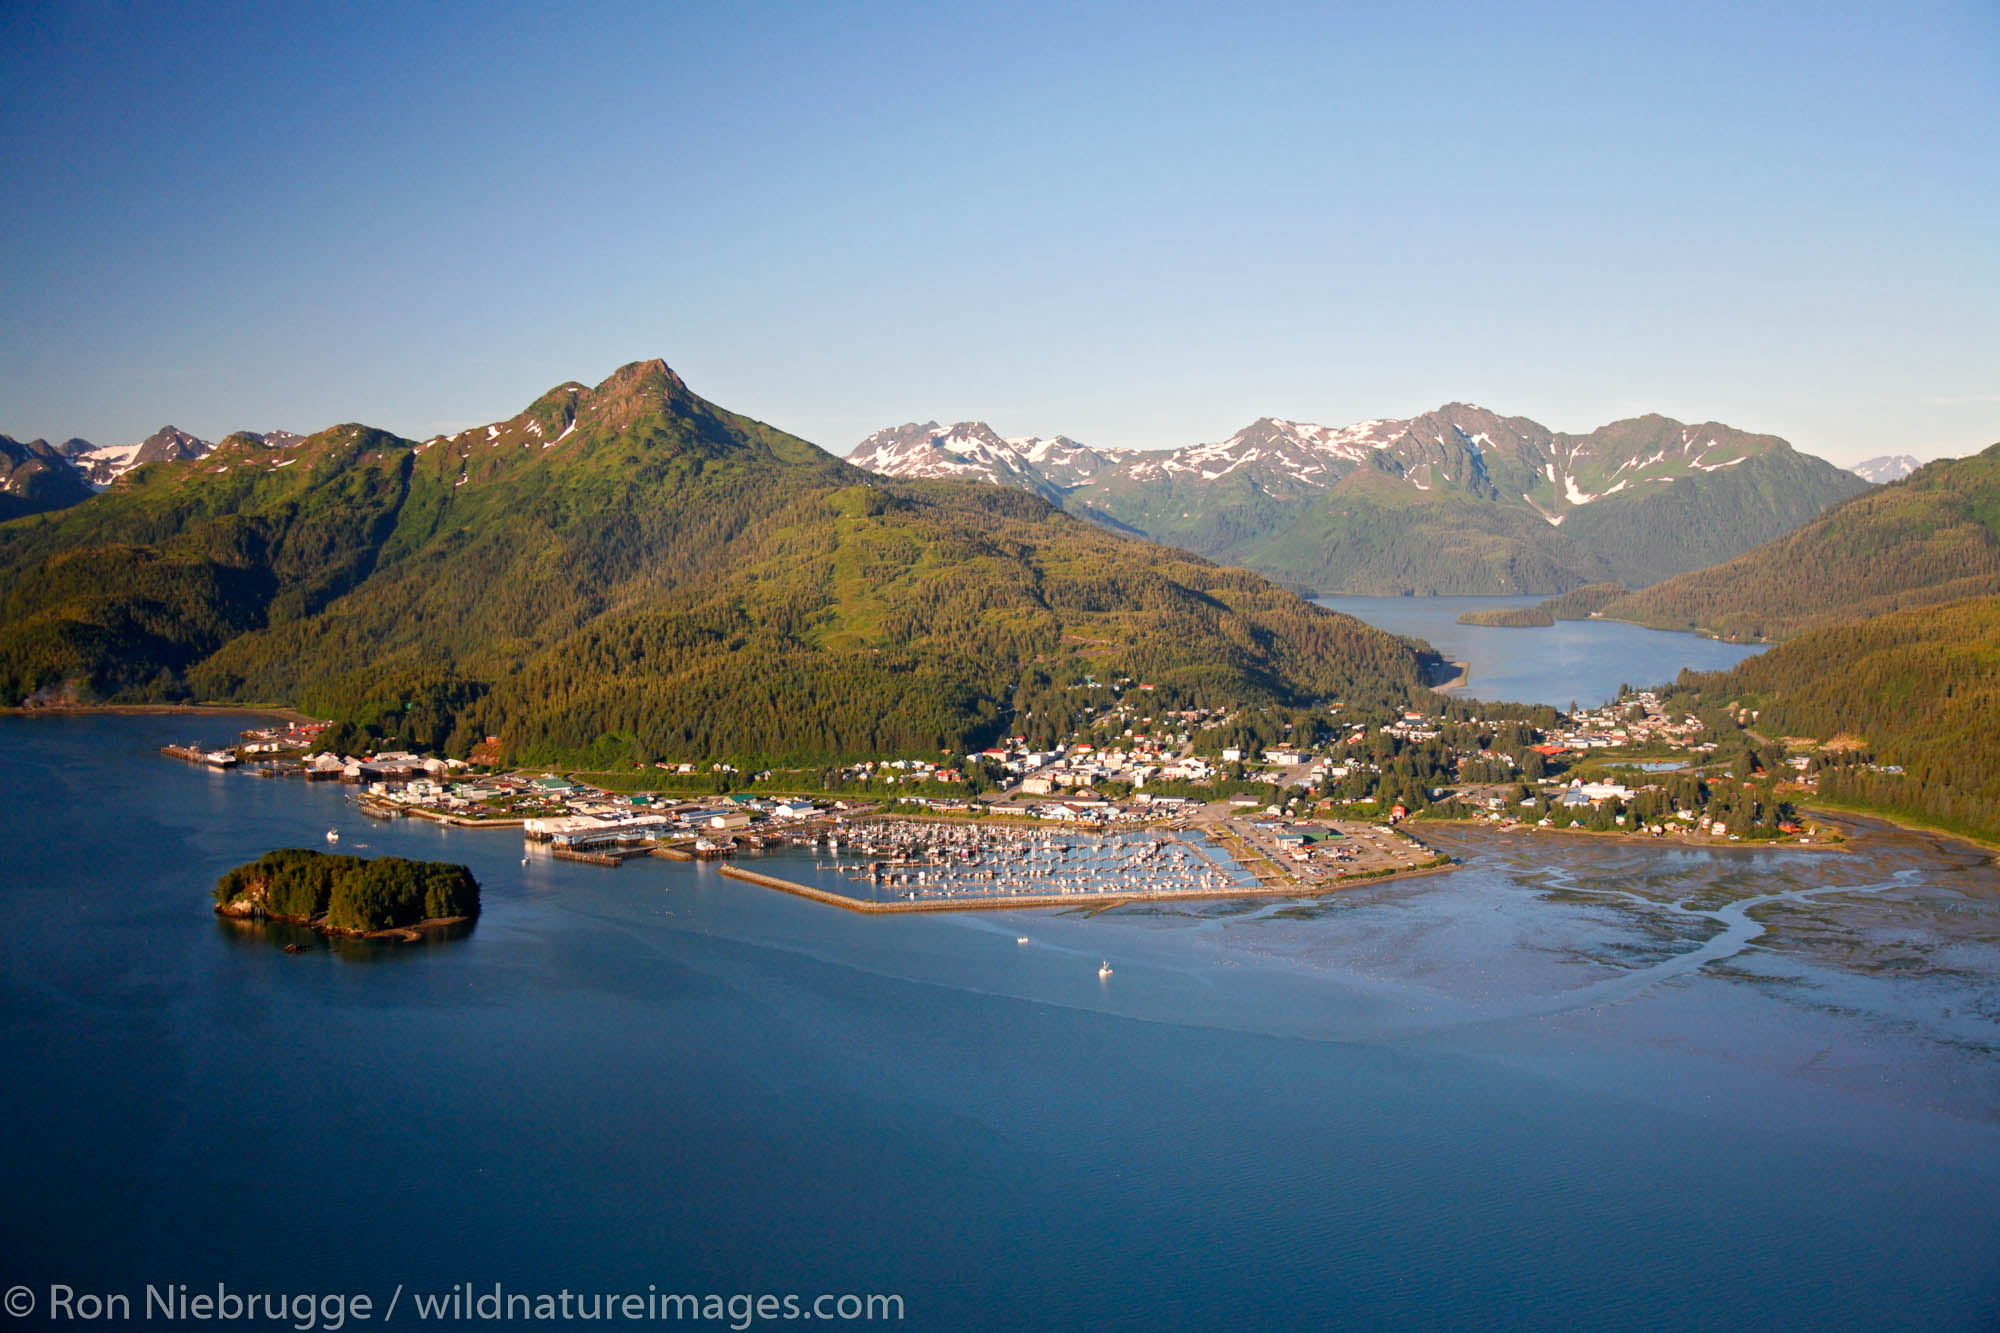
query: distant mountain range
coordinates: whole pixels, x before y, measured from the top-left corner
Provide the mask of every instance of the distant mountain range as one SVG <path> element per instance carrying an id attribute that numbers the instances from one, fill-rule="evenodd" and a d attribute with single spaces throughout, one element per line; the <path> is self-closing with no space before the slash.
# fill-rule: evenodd
<path id="1" fill-rule="evenodd" d="M 1863 481 L 1772 436 L 1646 415 L 1573 436 L 1461 403 L 1416 417 L 1335 427 L 1263 417 L 1224 441 L 1168 451 L 1097 450 L 1068 438 L 1005 440 L 983 423 L 905 425 L 873 434 L 849 457 L 858 465 L 889 475 L 976 479 L 1031 490 L 1077 514 L 1323 592 L 1378 594 L 1557 593 L 1586 583 L 1646 584 L 1724 559 L 1795 528 L 1831 504 L 1866 489 Z"/>
<path id="2" fill-rule="evenodd" d="M 1027 489 L 1059 505 L 1066 491 L 1087 483 L 1113 467 L 1133 451 L 1094 450 L 1066 437 L 1003 439 L 983 422 L 964 422 L 944 428 L 934 421 L 885 429 L 866 438 L 849 456 L 849 463 L 883 475 L 911 478 L 983 481 Z"/>
<path id="3" fill-rule="evenodd" d="M 1854 465 L 1846 469 L 1874 484 L 1884 484 L 1898 480 L 1909 475 L 1923 464 L 1915 457 L 1905 454 L 1878 456 Z"/>
<path id="4" fill-rule="evenodd" d="M 0 526 L 0 702 L 204 699 L 294 703 L 388 739 L 460 753 L 492 733 L 517 757 L 605 766 L 668 757 L 817 761 L 870 755 L 959 753 L 1013 731 L 1052 744 L 1107 697 L 1089 682 L 1143 682 L 1152 708 L 1312 703 L 1333 697 L 1400 705 L 1423 695 L 1434 659 L 1414 644 L 1310 604 L 1259 577 L 1105 530 L 1014 489 L 945 481 L 885 479 L 694 395 L 662 361 L 628 364 L 596 386 L 562 383 L 507 420 L 418 442 L 352 423 L 301 438 L 234 434 L 212 447 L 174 437 L 149 464 L 134 450 L 114 484 L 66 508 Z M 63 454 L 45 444 L 6 455 L 34 486 Z"/>
<path id="5" fill-rule="evenodd" d="M 1790 530 L 1874 480 L 1915 464 L 1908 456 L 1873 460 L 1845 473 L 1782 442 L 1715 423 L 1688 425 L 1656 415 L 1621 421 L 1579 437 L 1461 403 L 1416 417 L 1335 427 L 1262 417 L 1224 441 L 1167 451 L 1097 449 L 1065 436 L 1004 438 L 983 422 L 913 423 L 877 432 L 855 448 L 848 461 L 879 475 L 916 479 L 979 481 L 1022 489 L 1082 517 L 1317 591 L 1356 593 L 1553 593 L 1603 581 L 1638 587 L 1728 558 Z M 0 519 L 71 506 L 150 463 L 203 460 L 220 446 L 168 425 L 136 444 L 103 448 L 75 438 L 57 446 L 0 439 Z M 280 431 L 230 435 L 222 446 L 285 450 L 305 437 Z"/>
<path id="6" fill-rule="evenodd" d="M 137 468 L 151 463 L 195 461 L 214 451 L 218 446 L 168 424 L 138 443 L 121 446 L 99 446 L 74 437 L 55 447 L 40 439 L 23 444 L 0 435 L 0 520 L 25 513 L 46 512 L 78 503 Z M 290 447 L 305 438 L 284 430 L 263 434 L 239 431 L 225 441 L 271 448 Z"/>

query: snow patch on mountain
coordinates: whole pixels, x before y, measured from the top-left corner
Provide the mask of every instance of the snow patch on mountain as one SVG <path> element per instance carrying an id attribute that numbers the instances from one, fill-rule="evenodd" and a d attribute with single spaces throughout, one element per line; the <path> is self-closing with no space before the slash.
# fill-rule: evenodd
<path id="1" fill-rule="evenodd" d="M 1878 456 L 1853 465 L 1846 470 L 1874 484 L 1885 484 L 1908 476 L 1923 464 L 1914 457 L 1906 454 Z"/>

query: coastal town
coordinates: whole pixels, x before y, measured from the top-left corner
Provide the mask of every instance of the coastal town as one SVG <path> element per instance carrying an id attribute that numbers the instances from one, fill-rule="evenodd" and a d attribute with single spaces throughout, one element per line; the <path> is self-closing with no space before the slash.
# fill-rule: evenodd
<path id="1" fill-rule="evenodd" d="M 1486 719 L 1457 701 L 1375 717 L 1346 717 L 1337 705 L 1312 718 L 1200 709 L 1153 715 L 1141 689 L 1116 681 L 1090 725 L 1039 749 L 1019 734 L 972 753 L 928 759 L 888 756 L 809 773 L 665 759 L 614 772 L 545 771 L 502 765 L 497 737 L 462 759 L 387 749 L 350 756 L 322 746 L 331 724 L 304 720 L 246 729 L 230 747 L 166 746 L 163 752 L 189 762 L 256 775 L 347 784 L 357 810 L 376 818 L 419 818 L 470 829 L 516 829 L 527 854 L 611 867 L 638 855 L 719 861 L 786 847 L 811 849 L 817 869 L 837 871 L 856 902 L 971 905 L 1114 898 L 1320 892 L 1363 880 L 1448 868 L 1451 861 L 1424 843 L 1423 824 L 1451 819 L 1518 831 L 1578 831 L 1713 843 L 1769 838 L 1810 845 L 1834 835 L 1794 814 L 1786 793 L 1810 793 L 1812 757 L 1719 761 L 1715 729 L 1653 691 L 1628 692 L 1611 705 L 1552 717 L 1541 727 L 1514 718 Z"/>

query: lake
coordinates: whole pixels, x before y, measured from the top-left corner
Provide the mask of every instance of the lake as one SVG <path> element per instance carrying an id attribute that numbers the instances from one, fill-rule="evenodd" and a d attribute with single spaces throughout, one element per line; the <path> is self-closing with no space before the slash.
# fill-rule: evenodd
<path id="1" fill-rule="evenodd" d="M 1614 698 L 1621 682 L 1640 687 L 1670 682 L 1684 666 L 1703 671 L 1726 669 L 1764 649 L 1762 645 L 1731 644 L 1691 634 L 1648 629 L 1615 621 L 1558 621 L 1551 627 L 1520 628 L 1461 625 L 1456 618 L 1466 611 L 1537 605 L 1543 597 L 1337 597 L 1314 598 L 1320 604 L 1386 630 L 1426 641 L 1449 661 L 1469 663 L 1469 681 L 1449 694 L 1482 700 L 1538 703 L 1568 710 L 1573 702 L 1589 708 Z"/>
<path id="2" fill-rule="evenodd" d="M 142 1294 L 146 1283 L 246 1292 L 369 1293 L 375 1310 L 468 1283 L 481 1292 L 900 1294 L 909 1328 L 1991 1327 L 2000 1294 L 2000 882 L 1990 858 L 1945 840 L 1865 827 L 1850 851 L 1681 849 L 1457 828 L 1429 835 L 1466 862 L 1457 872 L 1303 900 L 1222 901 L 1109 909 L 864 917 L 662 860 L 609 869 L 522 858 L 517 833 L 363 819 L 338 787 L 194 769 L 154 753 L 164 741 L 227 739 L 239 721 L 152 716 L 0 719 L 6 857 L 0 873 L 0 1134 L 0 1286 Z M 463 938 L 419 946 L 348 942 L 296 955 L 209 912 L 215 877 L 274 846 L 319 846 L 333 827 L 344 851 L 461 860 L 483 881 L 485 912 Z M 808 853 L 758 861 L 776 874 L 812 871 Z"/>

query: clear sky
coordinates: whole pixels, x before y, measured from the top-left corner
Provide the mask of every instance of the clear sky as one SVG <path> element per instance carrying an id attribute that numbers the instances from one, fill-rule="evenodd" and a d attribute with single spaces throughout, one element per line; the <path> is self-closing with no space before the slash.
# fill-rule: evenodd
<path id="1" fill-rule="evenodd" d="M 1884 452 L 1960 454 L 2000 439 L 2000 3 L 1168 5 L 163 5 L 10 1 L 0 23 L 0 433 L 125 443 L 168 421 L 201 435 L 363 421 L 414 436 L 510 416 L 550 385 L 660 355 L 705 396 L 843 453 L 872 429 L 908 420 L 984 418 L 1005 434 L 1065 433 L 1095 445 L 1157 447 L 1220 439 L 1261 414 L 1340 424 L 1466 400 L 1575 431 L 1647 410 L 1774 433 L 1841 463 Z"/>

